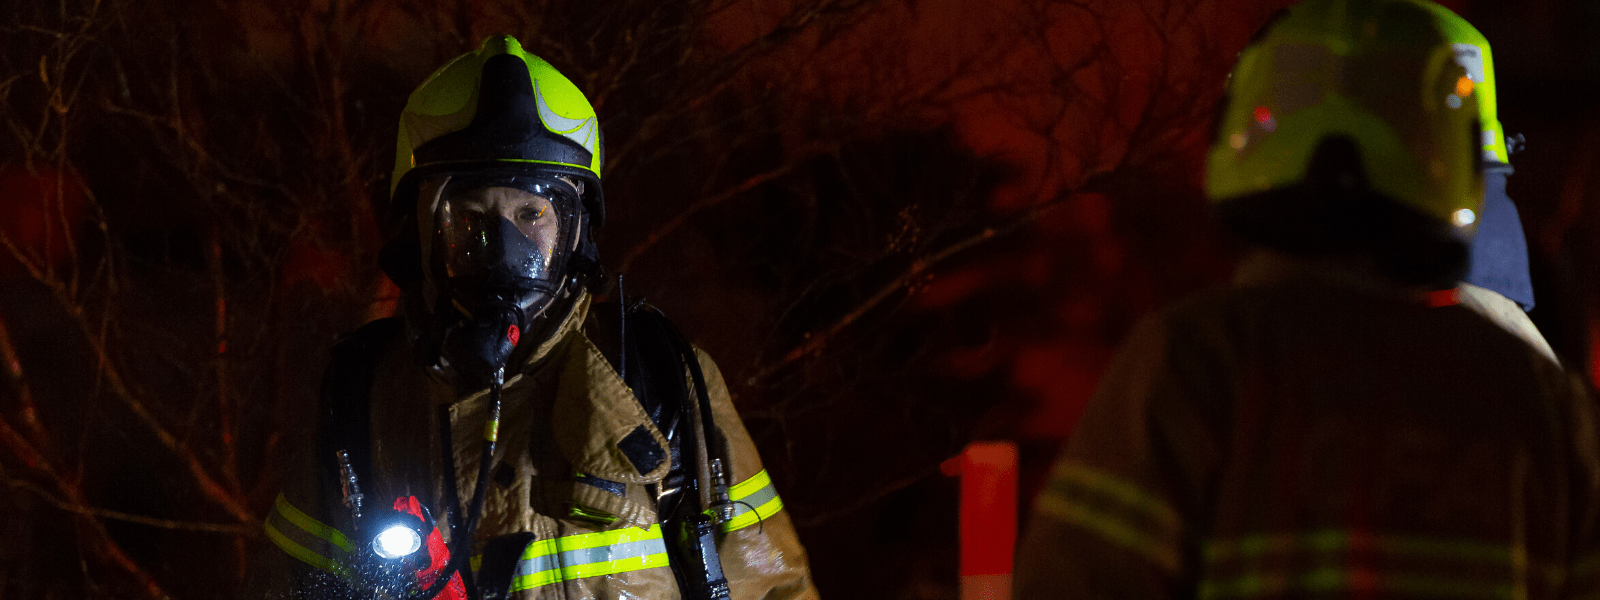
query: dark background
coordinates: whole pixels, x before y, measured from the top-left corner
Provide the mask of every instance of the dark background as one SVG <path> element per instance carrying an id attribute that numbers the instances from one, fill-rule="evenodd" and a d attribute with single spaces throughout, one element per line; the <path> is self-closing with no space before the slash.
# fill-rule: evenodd
<path id="1" fill-rule="evenodd" d="M 374 267 L 398 113 L 408 93 L 432 70 L 491 34 L 510 33 L 570 77 L 597 107 L 606 137 L 604 262 L 717 358 L 810 552 L 818 586 L 827 598 L 955 598 L 957 577 L 956 483 L 937 467 L 975 439 L 1018 440 L 1025 503 L 1121 337 L 1139 316 L 1190 291 L 1226 281 L 1232 248 L 1214 232 L 1198 187 L 1212 113 L 1234 54 L 1283 1 L 1156 0 L 953 2 L 872 0 L 532 2 L 443 2 L 24 0 L 0 11 L 0 445 L 0 598 L 235 597 L 280 477 L 278 456 L 306 441 L 316 382 L 334 336 L 393 310 L 396 292 Z M 1494 45 L 1503 123 L 1529 140 L 1509 186 L 1528 230 L 1540 303 L 1533 317 L 1572 366 L 1592 374 L 1600 213 L 1596 213 L 1600 7 L 1584 0 L 1446 2 L 1478 25 Z"/>

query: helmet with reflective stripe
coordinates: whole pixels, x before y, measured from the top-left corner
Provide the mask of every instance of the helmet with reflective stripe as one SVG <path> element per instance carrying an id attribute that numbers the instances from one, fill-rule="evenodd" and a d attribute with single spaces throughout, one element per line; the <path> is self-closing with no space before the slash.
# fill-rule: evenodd
<path id="1" fill-rule="evenodd" d="M 1473 82 L 1478 101 L 1483 159 L 1486 163 L 1484 204 L 1479 212 L 1478 228 L 1472 242 L 1470 266 L 1464 281 L 1483 287 L 1517 302 L 1525 310 L 1530 310 L 1535 304 L 1533 285 L 1529 271 L 1526 239 L 1517 209 L 1506 193 L 1506 179 L 1511 173 L 1506 133 L 1497 117 L 1497 92 L 1495 72 L 1489 42 L 1475 27 L 1446 7 L 1429 4 L 1454 51 L 1456 59 Z"/>
<path id="2" fill-rule="evenodd" d="M 1509 154 L 1504 130 L 1497 118 L 1497 94 L 1495 74 L 1490 46 L 1486 38 L 1471 24 L 1448 8 L 1432 2 L 1422 2 L 1423 6 L 1432 11 L 1443 34 L 1452 47 L 1456 60 L 1466 71 L 1466 75 L 1473 83 L 1474 93 L 1477 97 L 1479 118 L 1482 129 L 1482 151 L 1484 160 L 1490 162 L 1509 163 Z"/>
<path id="3" fill-rule="evenodd" d="M 1295 194 L 1271 194 L 1323 177 L 1335 185 L 1389 200 L 1411 213 L 1449 225 L 1457 238 L 1469 237 L 1482 197 L 1480 126 L 1480 87 L 1456 61 L 1456 52 L 1436 6 L 1421 0 L 1310 0 L 1292 8 L 1243 51 L 1231 78 L 1217 138 L 1208 156 L 1206 193 L 1211 202 L 1222 204 L 1245 199 L 1264 202 L 1297 202 Z M 1330 175 L 1319 166 L 1329 162 L 1342 165 Z"/>
<path id="4" fill-rule="evenodd" d="M 582 191 L 583 223 L 575 270 L 598 270 L 592 234 L 604 221 L 604 205 L 600 182 L 603 159 L 603 141 L 595 110 L 579 89 L 546 61 L 525 51 L 513 36 L 496 36 L 486 39 L 477 50 L 463 54 L 430 75 L 410 96 L 400 118 L 388 219 L 392 232 L 380 261 L 386 273 L 404 288 L 419 281 L 422 265 L 416 227 L 418 187 L 424 178 L 437 173 L 523 173 L 562 177 L 575 182 Z"/>

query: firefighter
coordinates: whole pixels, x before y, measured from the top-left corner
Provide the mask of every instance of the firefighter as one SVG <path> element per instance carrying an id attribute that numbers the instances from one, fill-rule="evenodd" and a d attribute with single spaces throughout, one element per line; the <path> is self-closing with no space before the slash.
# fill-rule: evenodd
<path id="1" fill-rule="evenodd" d="M 1507 178 L 1514 172 L 1508 159 L 1521 137 L 1507 135 L 1497 117 L 1497 88 L 1491 49 L 1487 39 L 1467 21 L 1443 6 L 1429 4 L 1458 61 L 1473 84 L 1478 103 L 1484 171 L 1484 203 L 1477 215 L 1476 231 L 1470 245 L 1469 268 L 1465 279 L 1457 286 L 1456 295 L 1462 305 L 1477 312 L 1521 338 L 1551 360 L 1559 362 L 1552 348 L 1525 313 L 1534 307 L 1534 292 L 1529 271 L 1527 245 L 1517 208 L 1506 193 Z"/>
<path id="2" fill-rule="evenodd" d="M 1292 8 L 1242 52 L 1229 83 L 1217 141 L 1208 155 L 1206 190 L 1224 224 L 1252 246 L 1230 286 L 1165 308 L 1138 326 L 1118 353 L 1037 499 L 1017 560 L 1018 598 L 1269 598 L 1578 597 L 1600 593 L 1600 440 L 1596 436 L 1597 407 L 1586 386 L 1513 335 L 1463 306 L 1429 307 L 1429 293 L 1454 286 L 1467 271 L 1467 246 L 1483 196 L 1477 84 L 1456 61 L 1439 13 L 1422 0 L 1310 0 Z"/>
<path id="3" fill-rule="evenodd" d="M 601 132 L 594 109 L 573 83 L 510 36 L 497 36 L 434 72 L 410 97 L 400 121 L 389 217 L 391 235 L 380 256 L 380 266 L 403 289 L 402 316 L 371 322 L 335 345 L 325 378 L 316 438 L 265 521 L 265 534 L 278 549 L 263 561 L 258 586 L 295 598 L 391 597 L 396 598 L 816 598 L 803 548 L 714 363 L 649 306 L 591 304 L 590 288 L 601 281 L 594 235 L 603 221 Z"/>

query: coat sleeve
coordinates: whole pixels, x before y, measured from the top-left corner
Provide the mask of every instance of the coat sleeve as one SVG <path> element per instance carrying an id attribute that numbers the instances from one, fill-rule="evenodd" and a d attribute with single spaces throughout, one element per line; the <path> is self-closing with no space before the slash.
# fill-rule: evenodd
<path id="1" fill-rule="evenodd" d="M 309 452 L 303 451 L 291 460 L 281 492 L 268 509 L 261 525 L 265 540 L 258 545 L 245 587 L 246 597 L 273 600 L 338 600 L 357 597 L 348 582 L 351 574 L 348 567 L 354 544 L 345 534 L 348 519 L 338 514 L 325 514 L 330 505 L 317 495 L 318 482 Z"/>
<path id="2" fill-rule="evenodd" d="M 731 500 L 737 503 L 734 519 L 723 524 L 718 549 L 723 571 L 729 583 L 733 600 L 768 600 L 815 599 L 819 597 L 810 575 L 806 553 L 770 477 L 763 467 L 755 446 L 732 403 L 723 378 L 714 362 L 703 351 L 695 350 L 705 377 L 715 422 L 726 443 L 726 454 L 733 464 L 727 466 Z"/>
<path id="3" fill-rule="evenodd" d="M 1017 598 L 1192 598 L 1199 527 L 1209 480 L 1220 462 L 1216 419 L 1206 417 L 1207 405 L 1218 401 L 1220 370 L 1212 361 L 1220 354 L 1202 342 L 1203 335 L 1174 335 L 1173 329 L 1156 318 L 1142 324 L 1118 353 L 1035 501 L 1016 559 L 1015 592 Z"/>
<path id="4" fill-rule="evenodd" d="M 268 509 L 262 528 L 267 542 L 258 557 L 259 590 L 270 590 L 275 598 L 322 599 L 353 598 L 357 549 L 349 534 L 355 533 L 351 516 L 340 500 L 333 448 L 349 448 L 356 463 L 366 450 L 352 445 L 365 445 L 365 436 L 350 440 L 337 434 L 349 423 L 365 432 L 374 368 L 403 328 L 401 319 L 389 318 L 370 322 L 337 343 L 330 351 L 330 361 L 324 373 L 314 428 L 310 422 L 286 468 L 280 494 Z M 369 497 L 368 510 L 376 508 Z"/>

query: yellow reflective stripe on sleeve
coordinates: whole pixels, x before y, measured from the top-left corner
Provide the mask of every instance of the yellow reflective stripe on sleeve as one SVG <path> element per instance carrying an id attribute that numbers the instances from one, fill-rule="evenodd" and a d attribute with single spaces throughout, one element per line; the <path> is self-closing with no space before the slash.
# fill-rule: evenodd
<path id="1" fill-rule="evenodd" d="M 1179 567 L 1179 552 L 1175 541 L 1148 534 L 1120 520 L 1116 516 L 1090 509 L 1078 504 L 1054 498 L 1047 498 L 1042 496 L 1037 501 L 1039 511 L 1065 522 L 1096 534 L 1107 541 L 1144 556 L 1156 564 L 1170 571 L 1176 571 Z"/>
<path id="2" fill-rule="evenodd" d="M 664 539 L 659 525 L 652 525 L 649 529 L 629 528 L 568 536 L 531 542 L 525 550 L 516 566 L 510 591 L 518 591 L 562 581 L 607 575 L 667 566 L 668 561 Z"/>
<path id="3" fill-rule="evenodd" d="M 291 505 L 282 493 L 276 498 L 275 507 L 277 513 L 306 532 L 331 543 L 347 552 L 352 551 L 353 546 L 346 536 L 338 530 L 319 522 Z"/>
<path id="4" fill-rule="evenodd" d="M 353 547 L 345 535 L 333 528 L 319 522 L 291 505 L 281 493 L 277 498 L 273 509 L 268 515 L 263 525 L 264 532 L 273 543 L 290 556 L 323 571 L 348 579 L 353 575 L 342 561 L 350 552 Z"/>
<path id="5" fill-rule="evenodd" d="M 721 531 L 730 532 L 757 524 L 782 510 L 783 504 L 774 487 L 767 471 L 763 469 L 746 480 L 730 487 L 730 501 L 735 502 L 733 518 L 721 524 Z"/>
<path id="6" fill-rule="evenodd" d="M 348 569 L 330 558 L 324 557 L 290 539 L 282 533 L 269 522 L 264 523 L 264 530 L 267 537 L 276 545 L 287 554 L 320 570 L 334 574 L 345 579 L 349 579 L 353 577 Z"/>
<path id="7" fill-rule="evenodd" d="M 1115 476 L 1081 465 L 1069 463 L 1061 466 L 1052 476 L 1056 482 L 1071 485 L 1076 484 L 1094 492 L 1105 499 L 1114 501 L 1130 510 L 1139 513 L 1161 527 L 1176 529 L 1180 523 L 1180 518 L 1170 504 L 1135 485 Z"/>
<path id="8" fill-rule="evenodd" d="M 1133 484 L 1111 475 L 1079 464 L 1066 463 L 1057 467 L 1048 486 L 1035 501 L 1038 512 L 1094 534 L 1111 543 L 1138 554 L 1169 571 L 1177 571 L 1180 565 L 1179 550 L 1180 520 L 1177 513 L 1168 503 Z"/>
<path id="9" fill-rule="evenodd" d="M 744 481 L 732 485 L 729 489 L 730 497 L 735 500 L 739 500 L 752 495 L 757 492 L 772 485 L 770 476 L 766 470 L 763 469 Z"/>

